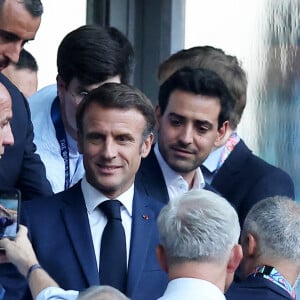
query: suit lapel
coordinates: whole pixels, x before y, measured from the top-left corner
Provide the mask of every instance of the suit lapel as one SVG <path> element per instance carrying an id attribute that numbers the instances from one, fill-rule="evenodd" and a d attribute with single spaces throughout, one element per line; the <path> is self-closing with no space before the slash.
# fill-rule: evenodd
<path id="1" fill-rule="evenodd" d="M 75 251 L 78 262 L 80 264 L 83 273 L 89 285 L 99 285 L 99 278 L 97 264 L 95 256 L 94 250 L 85 203 L 79 181 L 79 183 L 69 190 L 68 191 L 68 195 L 66 195 L 67 204 L 69 204 L 62 209 L 62 215 L 65 223 L 66 229 L 69 234 L 70 240 Z"/>
<path id="2" fill-rule="evenodd" d="M 214 188 L 222 194 L 226 195 L 233 187 L 237 180 L 240 175 L 241 170 L 245 167 L 245 163 L 251 157 L 251 152 L 246 146 L 241 139 L 240 142 L 236 145 L 234 149 L 228 157 L 215 176 L 211 184 Z M 223 179 L 226 178 L 226 180 Z"/>
<path id="3" fill-rule="evenodd" d="M 152 147 L 151 151 L 147 157 L 142 160 L 141 166 L 137 176 L 138 181 L 142 184 L 145 188 L 146 193 L 157 200 L 158 200 L 165 204 L 169 201 L 169 197 L 168 192 L 162 172 L 154 152 L 154 147 Z"/>
<path id="4" fill-rule="evenodd" d="M 127 289 L 127 295 L 132 295 L 139 281 L 146 262 L 147 254 L 149 250 L 150 243 L 153 237 L 153 231 L 156 230 L 156 215 L 159 212 L 155 212 L 151 207 L 150 199 L 140 192 L 135 187 L 135 193 L 133 202 L 132 223 L 131 241 L 130 248 L 130 253 L 128 270 Z"/>

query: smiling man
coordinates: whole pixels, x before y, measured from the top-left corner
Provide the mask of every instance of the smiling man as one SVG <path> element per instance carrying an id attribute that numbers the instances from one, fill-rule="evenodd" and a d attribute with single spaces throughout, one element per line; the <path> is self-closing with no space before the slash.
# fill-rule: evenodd
<path id="1" fill-rule="evenodd" d="M 157 142 L 147 158 L 143 160 L 137 177 L 143 184 L 148 194 L 166 203 L 171 199 L 191 189 L 211 188 L 205 184 L 203 176 L 199 167 L 213 149 L 221 144 L 228 128 L 228 120 L 232 105 L 232 99 L 225 85 L 216 73 L 203 69 L 196 69 L 184 68 L 174 73 L 160 88 L 159 95 L 159 102 L 156 109 L 157 127 Z"/>
<path id="2" fill-rule="evenodd" d="M 77 113 L 78 140 L 79 150 L 82 154 L 86 174 L 81 181 L 69 189 L 51 197 L 29 201 L 22 206 L 22 222 L 28 226 L 34 250 L 41 265 L 62 288 L 68 290 L 82 290 L 92 285 L 110 285 L 120 290 L 133 300 L 141 299 L 150 300 L 160 297 L 167 285 L 167 276 L 160 268 L 155 256 L 155 248 L 158 243 L 156 219 L 163 204 L 144 194 L 143 188 L 134 180 L 142 158 L 147 156 L 151 148 L 155 118 L 151 102 L 139 91 L 124 84 L 106 83 L 88 94 L 79 106 Z M 15 282 L 10 286 L 11 290 L 21 286 L 21 282 Z M 113 241 L 117 242 L 111 248 L 105 247 Z M 31 299 L 28 295 L 22 299 Z"/>

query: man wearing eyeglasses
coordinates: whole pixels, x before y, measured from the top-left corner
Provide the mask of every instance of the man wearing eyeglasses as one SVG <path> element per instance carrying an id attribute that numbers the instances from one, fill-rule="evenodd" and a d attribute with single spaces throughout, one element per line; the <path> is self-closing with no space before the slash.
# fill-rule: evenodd
<path id="1" fill-rule="evenodd" d="M 77 106 L 88 92 L 106 82 L 129 83 L 132 71 L 133 61 L 133 48 L 125 36 L 115 28 L 104 28 L 93 25 L 86 25 L 78 28 L 66 35 L 59 46 L 57 56 L 57 65 L 58 71 L 57 84 L 45 87 L 29 98 L 29 102 L 32 115 L 35 137 L 34 141 L 37 146 L 37 150 L 46 168 L 46 173 L 54 193 L 68 189 L 80 180 L 84 173 L 82 158 L 77 149 L 77 130 L 75 118 Z"/>

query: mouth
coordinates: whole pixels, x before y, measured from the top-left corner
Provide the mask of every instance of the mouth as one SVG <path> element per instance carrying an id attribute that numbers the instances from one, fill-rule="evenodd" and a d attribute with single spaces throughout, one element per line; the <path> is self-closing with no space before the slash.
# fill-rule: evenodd
<path id="1" fill-rule="evenodd" d="M 97 164 L 98 170 L 103 174 L 109 175 L 114 173 L 117 170 L 121 168 L 120 166 L 116 166 L 108 165 Z"/>
<path id="2" fill-rule="evenodd" d="M 171 149 L 175 154 L 183 156 L 188 156 L 196 154 L 193 152 L 195 151 L 193 151 L 189 149 L 184 148 L 175 146 L 171 146 Z"/>

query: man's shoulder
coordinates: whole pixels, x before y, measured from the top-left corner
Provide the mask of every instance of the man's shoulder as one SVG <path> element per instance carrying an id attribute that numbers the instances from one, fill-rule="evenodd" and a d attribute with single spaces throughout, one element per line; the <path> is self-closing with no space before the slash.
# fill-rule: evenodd
<path id="1" fill-rule="evenodd" d="M 0 72 L 0 81 L 9 91 L 12 97 L 16 96 L 16 95 L 21 97 L 21 93 L 17 87 L 4 75 Z"/>
<path id="2" fill-rule="evenodd" d="M 33 122 L 36 120 L 41 120 L 45 121 L 45 115 L 49 115 L 48 117 L 50 118 L 50 112 L 51 106 L 54 100 L 57 96 L 57 88 L 56 84 L 54 84 L 45 87 L 39 90 L 31 96 L 28 100 L 30 108 L 32 114 L 32 118 Z"/>
<path id="3" fill-rule="evenodd" d="M 82 199 L 83 199 L 82 191 L 81 190 L 80 183 L 78 183 L 69 189 L 46 197 L 41 197 L 30 200 L 24 201 L 21 206 L 21 209 L 25 210 L 30 213 L 32 211 L 43 211 L 47 214 L 50 210 L 56 210 L 61 208 L 67 205 L 71 205 L 73 202 L 75 206 L 77 200 Z"/>
<path id="4" fill-rule="evenodd" d="M 239 300 L 241 299 L 246 300 L 251 299 L 261 300 L 292 299 L 289 294 L 280 287 L 269 281 L 261 277 L 255 276 L 257 277 L 251 277 L 239 282 L 234 282 L 230 287 L 226 293 L 226 300 Z"/>
<path id="5" fill-rule="evenodd" d="M 290 177 L 285 171 L 280 168 L 276 166 L 271 164 L 262 158 L 252 152 L 242 140 L 237 144 L 237 145 L 231 154 L 228 158 L 228 164 L 235 162 L 235 163 L 240 164 L 240 167 L 246 172 L 251 172 L 252 175 L 256 174 L 260 174 L 265 176 L 269 174 L 276 173 L 277 175 L 281 175 L 285 177 Z"/>

